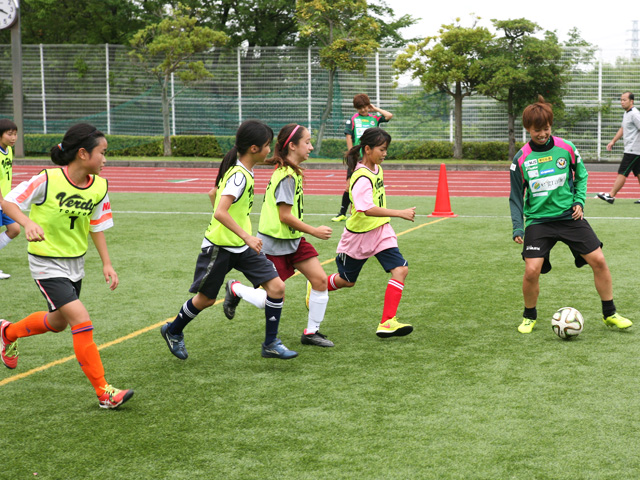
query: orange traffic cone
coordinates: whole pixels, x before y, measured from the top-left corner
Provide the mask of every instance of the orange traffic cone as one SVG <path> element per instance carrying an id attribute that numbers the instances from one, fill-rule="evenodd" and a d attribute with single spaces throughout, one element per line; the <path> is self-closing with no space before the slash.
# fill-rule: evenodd
<path id="1" fill-rule="evenodd" d="M 439 177 L 436 195 L 435 207 L 433 213 L 428 216 L 433 217 L 458 217 L 451 210 L 445 164 L 443 162 L 440 167 Z"/>

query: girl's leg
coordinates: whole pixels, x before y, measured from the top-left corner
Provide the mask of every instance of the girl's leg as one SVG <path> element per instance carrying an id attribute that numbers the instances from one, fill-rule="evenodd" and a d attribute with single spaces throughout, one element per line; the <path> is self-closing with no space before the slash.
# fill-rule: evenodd
<path id="1" fill-rule="evenodd" d="M 320 325 L 324 318 L 329 297 L 327 287 L 327 277 L 317 257 L 312 257 L 297 263 L 293 266 L 304 275 L 309 280 L 310 289 L 308 292 L 308 307 L 309 309 L 307 326 L 303 333 L 301 340 L 303 344 L 309 344 L 326 347 L 330 347 L 334 346 L 333 342 L 326 339 L 324 335 L 319 334 Z"/>
<path id="2" fill-rule="evenodd" d="M 392 276 L 387 285 L 385 294 L 382 319 L 380 323 L 383 324 L 388 320 L 396 317 L 397 310 L 401 299 L 405 281 L 408 274 L 408 266 L 401 266 L 395 268 L 390 271 Z"/>
<path id="3" fill-rule="evenodd" d="M 266 322 L 265 340 L 264 344 L 269 345 L 275 341 L 277 337 L 278 330 L 283 304 L 285 288 L 285 284 L 278 276 L 262 284 L 262 286 L 266 292 L 265 314 Z"/>
<path id="4" fill-rule="evenodd" d="M 521 333 L 531 333 L 536 322 L 537 318 L 537 312 L 536 307 L 539 294 L 539 279 L 544 261 L 543 257 L 537 258 L 525 258 L 525 272 L 523 276 L 523 282 L 522 287 L 524 302 L 524 306 L 523 321 L 517 330 Z"/>
<path id="5" fill-rule="evenodd" d="M 593 270 L 595 287 L 601 299 L 602 304 L 603 320 L 607 326 L 615 326 L 622 329 L 632 326 L 632 322 L 624 317 L 616 313 L 616 308 L 613 299 L 613 295 L 612 280 L 610 271 L 601 248 L 598 249 L 586 255 L 581 255 Z"/>
<path id="6" fill-rule="evenodd" d="M 199 291 L 195 296 L 185 302 L 182 306 L 178 314 L 172 322 L 167 322 L 161 328 L 161 334 L 165 340 L 172 354 L 181 360 L 185 360 L 189 357 L 185 347 L 183 330 L 201 311 L 211 306 L 215 303 L 215 299 L 211 299 Z"/>

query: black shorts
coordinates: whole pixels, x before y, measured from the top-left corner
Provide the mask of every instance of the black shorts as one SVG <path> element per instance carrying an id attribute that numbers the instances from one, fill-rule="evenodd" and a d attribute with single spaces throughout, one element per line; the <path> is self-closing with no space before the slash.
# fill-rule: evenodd
<path id="1" fill-rule="evenodd" d="M 48 303 L 48 311 L 52 312 L 67 304 L 79 299 L 82 281 L 73 282 L 67 278 L 59 277 L 61 278 L 40 279 L 36 279 L 35 282 Z"/>
<path id="2" fill-rule="evenodd" d="M 617 173 L 626 177 L 632 172 L 636 177 L 640 176 L 640 154 L 624 153 L 623 158 L 620 165 Z"/>
<path id="3" fill-rule="evenodd" d="M 582 256 L 593 252 L 603 245 L 586 219 L 580 220 L 561 220 L 526 226 L 522 254 L 522 258 L 545 258 L 541 273 L 546 273 L 552 269 L 549 258 L 551 250 L 559 240 L 568 245 L 574 257 L 576 267 L 580 268 L 587 263 Z"/>
<path id="4" fill-rule="evenodd" d="M 368 259 L 356 259 L 344 253 L 339 253 L 335 259 L 340 277 L 348 282 L 355 283 L 361 271 Z M 392 269 L 403 266 L 408 266 L 408 262 L 404 258 L 397 247 L 379 251 L 375 256 L 386 272 L 390 272 Z"/>
<path id="5" fill-rule="evenodd" d="M 279 276 L 274 264 L 263 254 L 258 254 L 250 248 L 240 253 L 233 253 L 217 245 L 203 248 L 197 259 L 193 282 L 189 290 L 192 293 L 203 293 L 208 299 L 215 299 L 224 282 L 226 274 L 232 269 L 240 270 L 255 288 L 270 280 Z"/>

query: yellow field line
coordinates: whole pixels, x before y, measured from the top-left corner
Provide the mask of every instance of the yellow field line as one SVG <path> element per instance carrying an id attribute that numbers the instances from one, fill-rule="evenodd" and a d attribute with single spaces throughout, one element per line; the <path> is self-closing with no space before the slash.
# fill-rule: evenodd
<path id="1" fill-rule="evenodd" d="M 60 365 L 75 359 L 75 355 L 62 358 L 32 369 L 28 371 L 0 380 L 0 387 L 10 383 L 27 377 L 38 372 L 47 370 L 55 366 Z M 102 350 L 136 337 L 149 331 L 159 328 L 167 322 L 172 320 L 173 316 L 167 319 L 152 325 L 148 326 L 124 336 L 98 346 L 98 350 Z M 404 231 L 397 234 L 399 236 L 409 233 L 426 226 L 445 220 L 450 217 L 443 217 L 429 222 L 425 223 Z M 334 261 L 334 257 L 322 262 L 321 265 L 325 265 Z M 214 306 L 221 303 L 225 300 L 222 299 L 215 301 Z M 292 277 L 297 275 L 301 272 L 297 272 Z"/>

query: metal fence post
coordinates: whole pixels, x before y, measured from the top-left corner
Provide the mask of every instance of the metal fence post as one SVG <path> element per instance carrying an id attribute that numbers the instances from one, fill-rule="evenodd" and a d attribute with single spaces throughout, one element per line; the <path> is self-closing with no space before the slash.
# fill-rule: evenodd
<path id="1" fill-rule="evenodd" d="M 602 131 L 602 114 L 601 110 L 602 102 L 602 50 L 600 50 L 598 65 L 598 105 L 597 128 L 597 145 L 596 156 L 598 161 L 602 160 L 601 159 L 601 153 Z"/>
<path id="2" fill-rule="evenodd" d="M 376 50 L 375 59 L 376 81 L 376 105 L 379 109 L 380 107 L 380 75 L 379 56 L 379 52 L 380 51 Z"/>
<path id="3" fill-rule="evenodd" d="M 176 134 L 176 129 L 175 106 L 175 95 L 174 74 L 175 73 L 171 72 L 171 105 L 172 127 L 172 135 L 175 136 Z"/>
<path id="4" fill-rule="evenodd" d="M 241 70 L 241 58 L 240 47 L 238 47 L 237 52 L 237 61 L 238 93 L 238 124 L 242 124 L 242 88 L 241 83 L 242 79 Z"/>
<path id="5" fill-rule="evenodd" d="M 106 105 L 107 127 L 107 134 L 111 134 L 111 123 L 110 100 L 110 83 L 109 60 L 109 45 L 107 42 L 105 45 L 106 63 L 105 62 L 106 83 Z"/>
<path id="6" fill-rule="evenodd" d="M 39 44 L 40 62 L 41 84 L 41 94 L 42 106 L 43 128 L 43 133 L 47 135 L 47 126 L 46 103 L 46 95 L 45 82 L 44 67 L 43 48 L 43 44 Z"/>
<path id="7" fill-rule="evenodd" d="M 308 72 L 307 76 L 308 88 L 308 129 L 311 134 L 311 124 L 312 108 L 311 103 L 312 105 L 312 96 L 311 73 L 311 48 L 309 45 L 308 50 Z"/>

